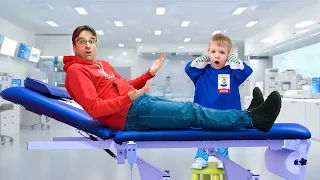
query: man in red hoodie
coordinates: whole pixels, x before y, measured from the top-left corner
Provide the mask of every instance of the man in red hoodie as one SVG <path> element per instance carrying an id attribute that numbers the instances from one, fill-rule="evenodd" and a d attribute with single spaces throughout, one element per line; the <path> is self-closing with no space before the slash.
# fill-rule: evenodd
<path id="1" fill-rule="evenodd" d="M 128 81 L 120 76 L 107 61 L 96 59 L 96 48 L 97 40 L 96 31 L 90 26 L 84 25 L 76 28 L 73 33 L 72 40 L 75 56 L 65 56 L 63 60 L 65 64 L 63 68 L 66 73 L 65 85 L 68 92 L 75 102 L 81 105 L 86 112 L 93 118 L 101 122 L 107 127 L 118 130 L 131 131 L 143 131 L 158 130 L 181 129 L 200 128 L 219 131 L 228 130 L 250 129 L 255 128 L 265 132 L 269 131 L 273 125 L 281 109 L 281 98 L 278 92 L 272 92 L 264 102 L 259 101 L 254 97 L 250 105 L 251 109 L 243 110 L 217 110 L 203 107 L 197 104 L 190 102 L 177 102 L 150 96 L 145 94 L 150 89 L 151 80 L 161 67 L 164 59 L 164 54 L 153 64 L 149 70 L 139 77 L 133 80 Z"/>

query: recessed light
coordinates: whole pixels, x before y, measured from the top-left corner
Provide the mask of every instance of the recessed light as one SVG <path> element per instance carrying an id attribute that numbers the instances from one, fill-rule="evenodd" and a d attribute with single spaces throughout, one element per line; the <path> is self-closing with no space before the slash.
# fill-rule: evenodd
<path id="1" fill-rule="evenodd" d="M 183 49 L 185 47 L 181 46 L 179 48 Z"/>
<path id="2" fill-rule="evenodd" d="M 142 41 L 141 38 L 136 38 L 136 42 L 141 42 Z"/>
<path id="3" fill-rule="evenodd" d="M 185 37 L 184 42 L 188 42 L 192 39 L 190 38 L 186 38 Z"/>
<path id="4" fill-rule="evenodd" d="M 103 31 L 98 30 L 95 32 L 99 35 L 104 35 Z"/>
<path id="5" fill-rule="evenodd" d="M 127 52 L 123 52 L 122 55 L 127 55 Z"/>
<path id="6" fill-rule="evenodd" d="M 82 15 L 87 15 L 88 14 L 85 9 L 80 7 L 77 7 L 75 8 L 78 13 Z"/>
<path id="7" fill-rule="evenodd" d="M 122 44 L 118 44 L 119 47 L 124 47 L 124 45 Z"/>
<path id="8" fill-rule="evenodd" d="M 45 22 L 51 26 L 58 26 L 55 22 L 51 21 L 47 21 Z"/>
<path id="9" fill-rule="evenodd" d="M 236 9 L 232 14 L 235 15 L 239 15 L 243 13 L 247 8 L 248 7 L 240 7 Z"/>
<path id="10" fill-rule="evenodd" d="M 108 56 L 109 60 L 110 59 L 114 58 L 112 56 Z"/>
<path id="11" fill-rule="evenodd" d="M 156 10 L 156 14 L 159 15 L 164 15 L 165 13 L 165 8 L 163 7 L 158 7 Z"/>
<path id="12" fill-rule="evenodd" d="M 114 21 L 115 25 L 118 27 L 124 26 L 122 25 L 124 24 L 120 21 Z"/>
<path id="13" fill-rule="evenodd" d="M 142 49 L 143 47 L 142 46 L 138 47 Z"/>
<path id="14" fill-rule="evenodd" d="M 213 32 L 212 35 L 214 35 L 221 32 L 221 30 L 217 30 Z"/>
<path id="15" fill-rule="evenodd" d="M 251 27 L 255 25 L 258 21 L 251 21 L 245 25 L 247 26 L 245 27 Z"/>
<path id="16" fill-rule="evenodd" d="M 189 25 L 190 21 L 183 21 L 181 25 L 183 27 L 187 27 Z"/>
<path id="17" fill-rule="evenodd" d="M 320 34 L 320 32 L 318 32 L 316 33 L 309 36 L 315 36 Z"/>
<path id="18" fill-rule="evenodd" d="M 304 29 L 306 30 L 302 30 L 295 33 L 296 34 L 300 34 L 310 31 L 310 29 Z"/>
<path id="19" fill-rule="evenodd" d="M 295 25 L 295 27 L 300 28 L 304 28 L 314 24 L 314 21 L 307 20 L 309 21 L 303 21 Z"/>
<path id="20" fill-rule="evenodd" d="M 161 31 L 157 30 L 155 31 L 155 35 L 161 35 Z"/>
<path id="21" fill-rule="evenodd" d="M 270 37 L 266 38 L 260 41 L 263 43 L 271 43 L 276 41 L 277 40 L 273 37 Z"/>

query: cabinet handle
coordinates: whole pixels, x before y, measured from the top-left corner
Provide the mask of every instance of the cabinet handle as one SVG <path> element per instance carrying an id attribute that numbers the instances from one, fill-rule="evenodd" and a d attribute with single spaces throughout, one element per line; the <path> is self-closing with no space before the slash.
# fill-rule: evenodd
<path id="1" fill-rule="evenodd" d="M 295 101 L 291 101 L 291 103 L 298 103 Z"/>

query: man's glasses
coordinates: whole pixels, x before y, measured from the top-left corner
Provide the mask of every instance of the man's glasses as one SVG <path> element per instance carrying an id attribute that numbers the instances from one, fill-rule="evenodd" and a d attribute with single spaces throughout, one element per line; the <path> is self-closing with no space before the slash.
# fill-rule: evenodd
<path id="1" fill-rule="evenodd" d="M 85 44 L 89 43 L 89 45 L 95 45 L 96 44 L 96 40 L 92 39 L 88 40 L 82 39 L 80 39 L 77 41 L 79 45 L 87 45 Z"/>

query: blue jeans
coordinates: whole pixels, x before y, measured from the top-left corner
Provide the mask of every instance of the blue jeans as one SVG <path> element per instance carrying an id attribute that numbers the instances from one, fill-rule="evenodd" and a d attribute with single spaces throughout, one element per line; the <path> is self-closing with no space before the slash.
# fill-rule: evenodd
<path id="1" fill-rule="evenodd" d="M 253 128 L 251 119 L 246 111 L 230 109 L 231 110 L 217 110 L 203 107 L 195 103 L 189 102 L 178 102 L 151 96 L 144 94 L 134 100 L 127 113 L 126 121 L 124 129 L 126 131 L 141 131 L 164 130 L 184 129 L 199 128 L 210 130 L 218 130 L 216 131 L 228 130 L 233 131 L 245 128 Z"/>
<path id="2" fill-rule="evenodd" d="M 207 161 L 208 161 L 208 155 L 205 149 L 206 148 L 198 148 L 195 158 L 202 158 Z M 216 151 L 220 154 L 229 159 L 228 148 L 224 147 L 226 148 L 216 148 Z"/>

